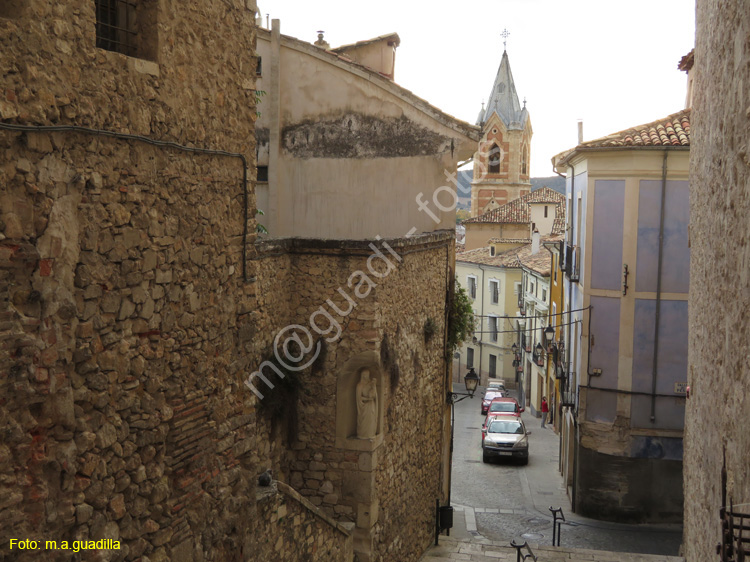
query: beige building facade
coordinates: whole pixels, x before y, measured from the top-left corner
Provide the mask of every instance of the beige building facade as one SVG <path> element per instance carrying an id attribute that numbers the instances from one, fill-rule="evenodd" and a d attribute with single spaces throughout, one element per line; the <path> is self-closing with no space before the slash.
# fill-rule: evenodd
<path id="1" fill-rule="evenodd" d="M 272 237 L 295 237 L 346 239 L 390 238 L 455 227 L 456 186 L 447 176 L 455 173 L 457 161 L 472 157 L 478 137 L 478 128 L 452 118 L 396 84 L 392 79 L 398 35 L 392 34 L 351 46 L 330 50 L 281 34 L 279 21 L 275 19 L 271 30 L 258 30 L 258 55 L 262 61 L 262 72 L 257 78 L 257 88 L 264 92 L 258 107 L 258 164 L 261 177 L 257 187 L 257 205 L 265 212 L 262 221 Z M 389 208 L 389 221 L 370 211 L 374 208 Z M 431 186 L 421 196 L 414 186 Z M 370 49 L 382 54 L 371 56 Z"/>
<path id="2" fill-rule="evenodd" d="M 543 187 L 475 217 L 462 221 L 466 231 L 465 240 L 465 248 L 470 250 L 487 246 L 490 239 L 497 249 L 508 249 L 520 246 L 531 242 L 532 234 L 536 231 L 542 236 L 562 233 L 565 223 L 565 196 L 547 187 Z"/>
<path id="3" fill-rule="evenodd" d="M 463 252 L 456 256 L 456 280 L 466 291 L 471 301 L 476 320 L 474 337 L 458 350 L 458 357 L 454 357 L 454 381 L 460 382 L 471 367 L 480 377 L 480 385 L 485 386 L 494 379 L 503 379 L 508 386 L 515 386 L 516 378 L 511 347 L 515 339 L 515 318 L 518 313 L 518 294 L 521 278 L 521 268 L 515 250 L 500 252 L 494 244 L 487 247 Z"/>

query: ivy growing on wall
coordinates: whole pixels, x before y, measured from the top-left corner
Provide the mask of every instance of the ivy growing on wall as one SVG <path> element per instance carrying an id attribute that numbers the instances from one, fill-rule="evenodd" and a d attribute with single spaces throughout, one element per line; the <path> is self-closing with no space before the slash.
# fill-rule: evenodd
<path id="1" fill-rule="evenodd" d="M 457 280 L 452 300 L 449 308 L 447 354 L 447 359 L 451 358 L 457 349 L 473 335 L 474 325 L 474 315 L 470 299 L 465 290 Z"/>

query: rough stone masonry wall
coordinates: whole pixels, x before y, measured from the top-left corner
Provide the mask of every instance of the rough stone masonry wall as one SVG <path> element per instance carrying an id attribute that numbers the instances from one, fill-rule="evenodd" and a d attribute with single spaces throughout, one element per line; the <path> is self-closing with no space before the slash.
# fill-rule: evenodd
<path id="1" fill-rule="evenodd" d="M 79 138 L 59 136 L 55 153 L 23 147 L 33 135 L 4 137 L 2 208 L 18 210 L 26 204 L 27 217 L 6 212 L 1 267 L 3 271 L 2 426 L 5 430 L 0 469 L 3 478 L 2 547 L 11 538 L 84 539 L 115 538 L 123 541 L 122 556 L 185 559 L 226 559 L 240 545 L 228 537 L 245 519 L 235 512 L 253 507 L 258 437 L 254 432 L 254 414 L 238 377 L 230 375 L 230 364 L 239 354 L 238 338 L 255 304 L 241 276 L 242 210 L 237 204 L 237 168 L 216 165 L 211 157 L 165 158 L 158 154 L 152 167 L 153 147 L 116 147 L 110 139 L 82 144 Z M 28 230 L 14 233 L 15 219 Z M 128 160 L 128 170 L 111 164 Z"/>
<path id="2" fill-rule="evenodd" d="M 273 452 L 241 381 L 243 360 L 255 351 L 253 335 L 259 314 L 256 284 L 242 280 L 243 219 L 242 166 L 237 158 L 191 154 L 162 147 L 75 132 L 19 133 L 0 130 L 0 429 L 0 553 L 7 556 L 9 538 L 63 540 L 112 538 L 122 541 L 122 550 L 105 553 L 104 559 L 223 560 L 238 558 L 258 541 L 250 522 L 255 508 L 255 482 L 261 458 Z M 254 12 L 246 2 L 150 2 L 158 47 L 146 61 L 94 48 L 95 2 L 3 2 L 0 12 L 0 117 L 4 123 L 77 125 L 144 135 L 154 139 L 243 153 L 253 167 L 254 86 L 243 77 L 254 75 Z M 44 559 L 69 559 L 70 553 L 46 553 Z M 40 552 L 30 552 L 17 559 L 40 560 Z M 255 203 L 250 191 L 250 217 Z"/>
<path id="3" fill-rule="evenodd" d="M 750 213 L 750 64 L 750 13 L 747 2 L 723 2 L 716 0 L 698 0 L 694 103 L 693 107 L 690 181 L 691 185 L 691 297 L 689 311 L 689 382 L 692 391 L 686 409 L 685 448 L 685 529 L 684 544 L 686 559 L 690 562 L 717 560 L 715 549 L 721 538 L 719 520 L 722 456 L 725 449 L 728 475 L 728 494 L 736 504 L 747 504 L 750 500 L 750 438 L 747 419 L 747 397 L 750 393 L 750 231 L 747 226 Z M 748 504 L 737 509 L 748 513 Z"/>
<path id="4" fill-rule="evenodd" d="M 252 560 L 265 561 L 351 562 L 354 556 L 350 530 L 326 515 L 298 493 L 282 482 L 278 482 L 269 488 L 259 488 L 257 496 L 258 520 L 262 528 Z"/>
<path id="5" fill-rule="evenodd" d="M 321 307 L 331 310 L 325 299 L 331 299 L 342 311 L 348 307 L 340 288 L 358 304 L 345 318 L 336 317 L 342 328 L 342 337 L 325 345 L 321 361 L 303 372 L 297 424 L 289 443 L 291 452 L 288 483 L 324 512 L 338 520 L 356 522 L 360 538 L 364 529 L 372 544 L 372 560 L 417 560 L 434 538 L 435 499 L 441 495 L 441 452 L 444 444 L 445 372 L 443 344 L 446 286 L 454 241 L 451 234 L 436 234 L 388 242 L 404 260 L 382 280 L 369 273 L 367 259 L 374 253 L 364 242 L 295 240 L 277 242 L 277 252 L 287 252 L 292 265 L 289 288 L 296 298 L 295 321 L 307 325 L 310 315 Z M 336 447 L 337 379 L 349 358 L 366 351 L 376 351 L 384 372 L 381 398 L 385 404 L 382 444 L 373 452 Z M 365 272 L 378 285 L 366 297 L 358 298 L 347 281 L 355 271 Z M 426 341 L 425 328 L 428 318 L 434 321 L 434 334 Z M 272 268 L 259 268 L 266 280 L 258 282 L 265 285 L 272 279 Z M 379 507 L 373 512 L 364 512 L 358 506 L 374 503 Z M 329 325 L 320 318 L 321 329 Z M 265 250 L 272 253 L 273 242 Z"/>
<path id="6" fill-rule="evenodd" d="M 376 476 L 377 494 L 380 513 L 375 527 L 377 550 L 381 560 L 417 560 L 434 539 L 435 523 L 435 499 L 445 504 L 441 489 L 442 480 L 450 477 L 440 471 L 445 442 L 443 419 L 451 414 L 445 403 L 446 381 L 446 363 L 444 355 L 445 313 L 446 296 L 452 276 L 454 244 L 451 238 L 449 245 L 406 256 L 400 268 L 400 283 L 385 286 L 380 296 L 383 338 L 388 340 L 392 359 L 389 375 L 390 400 L 386 413 L 387 433 L 380 456 L 381 461 Z M 425 326 L 429 319 L 434 321 L 435 329 L 433 336 L 425 337 Z"/>

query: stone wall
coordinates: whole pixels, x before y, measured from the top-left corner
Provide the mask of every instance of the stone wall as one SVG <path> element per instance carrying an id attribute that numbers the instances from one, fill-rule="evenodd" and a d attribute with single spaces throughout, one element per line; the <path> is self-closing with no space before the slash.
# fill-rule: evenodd
<path id="1" fill-rule="evenodd" d="M 246 222 L 242 163 L 239 158 L 190 152 L 147 142 L 162 141 L 245 154 L 253 166 L 254 84 L 240 80 L 254 69 L 254 10 L 246 3 L 151 3 L 154 27 L 144 41 L 160 46 L 146 60 L 95 48 L 95 3 L 30 1 L 5 5 L 0 17 L 0 64 L 3 80 L 0 115 L 4 124 L 78 126 L 142 135 L 138 139 L 111 138 L 85 131 L 30 132 L 0 131 L 0 423 L 4 436 L 0 452 L 0 552 L 6 557 L 10 538 L 56 540 L 117 539 L 123 548 L 103 554 L 104 559 L 231 560 L 252 542 L 246 514 L 255 510 L 255 480 L 263 459 L 273 453 L 264 423 L 259 423 L 235 366 L 246 351 L 258 307 L 253 283 L 243 280 L 243 251 L 253 252 L 254 235 L 243 236 Z M 38 560 L 39 552 L 12 553 L 11 558 Z M 247 189 L 251 234 L 254 200 L 251 184 Z M 70 552 L 45 552 L 46 559 L 69 559 Z"/>
<path id="2" fill-rule="evenodd" d="M 283 432 L 291 451 L 288 470 L 280 466 L 283 479 L 331 517 L 355 523 L 354 547 L 360 560 L 418 560 L 434 536 L 435 499 L 444 500 L 442 490 L 447 476 L 441 466 L 446 444 L 445 407 L 446 365 L 444 360 L 445 300 L 454 243 L 452 232 L 386 241 L 401 261 L 380 246 L 382 254 L 391 261 L 392 269 L 381 258 L 371 259 L 375 251 L 366 242 L 294 240 L 264 242 L 257 260 L 265 261 L 264 255 L 287 255 L 290 261 L 289 289 L 296 299 L 295 322 L 310 327 L 309 317 L 321 309 L 328 310 L 342 334 L 336 339 L 332 330 L 314 366 L 300 372 L 301 392 L 296 414 L 282 423 L 293 423 L 292 432 Z M 381 414 L 379 435 L 371 441 L 353 439 L 344 419 L 354 408 L 354 399 L 341 380 L 352 374 L 352 365 L 370 365 L 378 374 Z M 259 266 L 258 284 L 264 286 L 277 277 L 273 268 Z M 332 323 L 319 314 L 313 318 L 324 332 Z M 425 336 L 425 325 L 432 318 L 435 332 Z M 373 284 L 364 281 L 356 272 L 363 272 Z M 352 311 L 345 315 L 336 314 L 331 302 L 342 312 Z M 276 392 L 260 384 L 261 393 Z"/>
<path id="3" fill-rule="evenodd" d="M 697 0 L 697 39 L 695 51 L 695 86 L 693 102 L 691 156 L 691 265 L 689 321 L 689 381 L 691 392 L 686 411 L 685 448 L 685 554 L 688 561 L 694 562 L 717 559 L 715 548 L 720 541 L 721 469 L 725 451 L 728 477 L 727 494 L 737 505 L 750 503 L 750 433 L 747 428 L 746 398 L 750 393 L 750 374 L 747 358 L 750 351 L 749 294 L 750 232 L 746 226 L 750 212 L 750 100 L 747 93 L 750 82 L 750 15 L 746 2 L 730 3 L 713 0 Z M 747 504 L 739 510 L 748 512 Z"/>
<path id="4" fill-rule="evenodd" d="M 276 482 L 272 487 L 257 489 L 258 522 L 256 547 L 253 552 L 253 560 L 269 560 L 324 562 L 351 562 L 354 556 L 352 542 L 351 529 L 353 525 L 342 525 L 326 515 L 295 491 L 281 482 Z"/>

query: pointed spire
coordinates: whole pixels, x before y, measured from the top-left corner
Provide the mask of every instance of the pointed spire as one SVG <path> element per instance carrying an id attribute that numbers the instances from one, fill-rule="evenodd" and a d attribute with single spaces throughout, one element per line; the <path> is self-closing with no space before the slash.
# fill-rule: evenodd
<path id="1" fill-rule="evenodd" d="M 524 127 L 527 116 L 527 112 L 522 111 L 519 101 L 509 63 L 507 52 L 504 51 L 493 87 L 484 115 L 483 122 L 487 121 L 494 111 L 495 111 L 509 129 L 520 129 Z"/>

